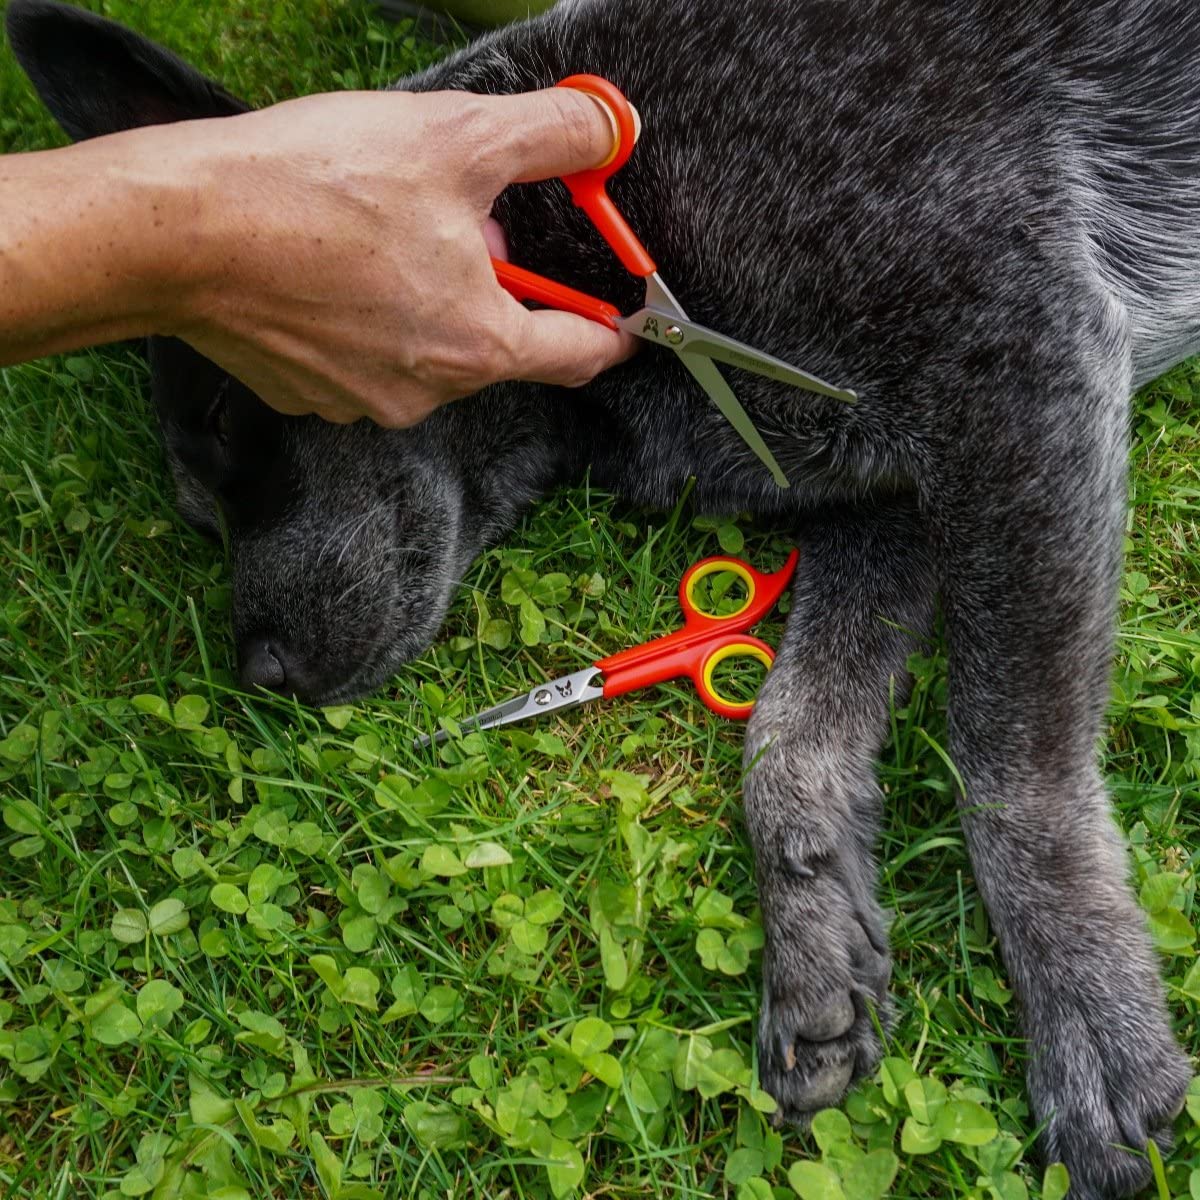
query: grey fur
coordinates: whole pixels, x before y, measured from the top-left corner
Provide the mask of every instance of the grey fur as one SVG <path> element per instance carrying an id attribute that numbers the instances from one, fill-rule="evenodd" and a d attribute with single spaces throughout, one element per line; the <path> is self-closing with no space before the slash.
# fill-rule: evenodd
<path id="1" fill-rule="evenodd" d="M 701 509 L 753 511 L 794 528 L 803 551 L 787 633 L 748 730 L 746 804 L 767 933 L 760 1035 L 761 1079 L 792 1120 L 834 1101 L 879 1059 L 872 1015 L 887 1021 L 888 954 L 871 859 L 880 802 L 871 765 L 886 733 L 887 697 L 940 594 L 948 639 L 952 754 L 966 786 L 962 815 L 976 875 L 1020 998 L 1030 1054 L 1029 1087 L 1048 1157 L 1067 1162 L 1079 1200 L 1128 1194 L 1151 1178 L 1141 1149 L 1151 1135 L 1165 1148 L 1191 1069 L 1173 1039 L 1152 949 L 1131 891 L 1096 761 L 1112 649 L 1125 493 L 1126 429 L 1131 388 L 1200 347 L 1200 15 L 1186 0 L 959 0 L 803 0 L 698 6 L 693 0 L 583 0 L 484 40 L 402 87 L 512 92 L 585 70 L 610 76 L 640 108 L 646 133 L 612 190 L 692 316 L 859 391 L 854 409 L 740 374 L 736 390 L 794 484 L 783 494 L 668 355 L 648 352 L 564 400 L 544 387 L 497 386 L 404 434 L 278 417 L 179 343 L 152 348 L 157 403 L 185 514 L 211 528 L 214 497 L 230 524 L 235 566 L 234 621 L 246 663 L 270 646 L 301 696 L 327 702 L 369 691 L 434 639 L 456 581 L 480 548 L 509 531 L 524 505 L 591 466 L 594 480 L 644 504 L 669 505 L 692 474 Z M 86 68 L 133 36 L 87 18 L 87 53 L 65 53 L 73 24 L 49 4 L 12 0 L 11 41 L 51 107 L 88 135 L 113 128 L 112 71 Z M 556 184 L 510 189 L 496 205 L 517 261 L 632 308 L 641 297 Z M 236 111 L 228 95 L 190 86 L 177 116 Z M 152 93 L 155 73 L 178 78 L 180 65 L 153 52 L 131 92 Z M 161 94 L 143 119 L 163 119 Z"/>

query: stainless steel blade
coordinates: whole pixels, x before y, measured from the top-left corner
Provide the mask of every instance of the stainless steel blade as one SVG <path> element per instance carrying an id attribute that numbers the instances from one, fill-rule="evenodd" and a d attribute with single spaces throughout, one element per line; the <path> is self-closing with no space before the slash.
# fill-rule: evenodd
<path id="1" fill-rule="evenodd" d="M 679 358 L 747 445 L 769 470 L 776 485 L 782 489 L 790 488 L 790 483 L 748 415 L 712 361 L 701 356 L 680 354 Z M 658 314 L 648 319 L 642 328 L 626 326 L 632 333 L 678 350 L 673 341 L 677 333 L 682 342 L 681 325 L 690 325 L 686 313 L 656 270 L 646 280 L 646 308 L 640 311 Z M 626 318 L 620 323 L 636 320 L 637 314 L 632 318 Z"/>
<path id="2" fill-rule="evenodd" d="M 858 401 L 854 391 L 837 387 L 773 356 L 689 320 L 664 308 L 650 304 L 618 322 L 622 328 L 637 336 L 672 349 L 681 355 L 699 355 L 764 376 L 785 384 L 852 404 Z"/>
<path id="3" fill-rule="evenodd" d="M 857 394 L 852 390 L 837 387 L 781 360 L 712 331 L 701 331 L 694 327 L 695 335 L 685 341 L 684 352 L 699 354 L 727 365 L 735 366 L 791 386 L 836 399 L 848 404 L 857 404 Z"/>
<path id="4" fill-rule="evenodd" d="M 463 730 L 487 729 L 519 721 L 602 697 L 601 672 L 594 666 L 537 686 L 524 694 L 463 719 L 459 724 Z M 413 741 L 413 748 L 422 748 L 447 741 L 449 736 L 445 730 L 438 730 L 433 736 L 423 735 Z"/>
<path id="5" fill-rule="evenodd" d="M 656 308 L 668 313 L 674 313 L 687 322 L 687 315 L 682 306 L 667 286 L 658 272 L 654 271 L 651 275 L 646 278 L 646 285 L 645 306 Z"/>
<path id="6" fill-rule="evenodd" d="M 704 356 L 688 354 L 679 356 L 681 361 L 747 445 L 767 467 L 778 487 L 785 489 L 790 488 L 790 483 L 746 412 L 712 360 Z"/>

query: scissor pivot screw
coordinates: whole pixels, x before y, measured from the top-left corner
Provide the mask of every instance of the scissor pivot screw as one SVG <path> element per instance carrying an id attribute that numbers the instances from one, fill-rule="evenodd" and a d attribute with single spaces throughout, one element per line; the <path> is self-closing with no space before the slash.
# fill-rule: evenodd
<path id="1" fill-rule="evenodd" d="M 679 326 L 674 324 L 667 327 L 664 337 L 667 342 L 672 345 L 679 345 L 684 339 L 684 332 Z"/>
<path id="2" fill-rule="evenodd" d="M 544 707 L 549 704 L 553 698 L 551 691 L 548 689 L 538 689 L 533 698 L 536 705 Z"/>

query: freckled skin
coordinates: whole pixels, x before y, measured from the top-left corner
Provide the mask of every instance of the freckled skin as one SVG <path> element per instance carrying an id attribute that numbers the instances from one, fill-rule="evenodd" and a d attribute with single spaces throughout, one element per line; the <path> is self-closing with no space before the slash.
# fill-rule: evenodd
<path id="1" fill-rule="evenodd" d="M 747 731 L 745 801 L 766 930 L 758 1065 L 783 1118 L 803 1121 L 877 1064 L 890 964 L 872 857 L 880 800 L 871 765 L 887 733 L 889 696 L 907 689 L 906 661 L 940 602 L 949 643 L 950 751 L 964 782 L 963 823 L 975 874 L 1022 1005 L 1030 1095 L 1047 1157 L 1068 1163 L 1074 1200 L 1125 1196 L 1151 1180 L 1146 1160 L 1120 1147 L 1166 1146 L 1191 1070 L 1172 1037 L 1155 962 L 1111 822 L 1094 746 L 1103 726 L 1125 510 L 1125 444 L 1130 389 L 1200 346 L 1200 171 L 1200 15 L 1183 2 L 870 0 L 863 5 L 758 0 L 702 10 L 690 0 L 563 3 L 543 18 L 498 33 L 399 87 L 515 93 L 585 70 L 610 76 L 640 108 L 644 137 L 611 189 L 691 315 L 860 393 L 852 408 L 737 372 L 736 390 L 794 486 L 782 493 L 669 355 L 650 351 L 569 394 L 529 385 L 495 386 L 403 433 L 282 417 L 182 343 L 155 338 L 149 348 L 159 417 L 184 516 L 215 535 L 218 505 L 230 527 L 235 624 L 244 663 L 268 645 L 285 662 L 288 687 L 314 702 L 347 699 L 376 686 L 434 639 L 456 582 L 478 551 L 510 531 L 527 503 L 582 474 L 643 504 L 671 505 L 691 476 L 701 511 L 751 510 L 793 530 L 802 553 L 787 630 Z M 495 207 L 514 261 L 633 310 L 642 295 L 556 184 L 510 188 Z M 11 41 L 50 106 L 78 137 L 104 131 L 108 82 L 80 72 L 58 9 L 9 0 Z M 80 16 L 85 53 L 136 45 L 141 68 L 128 86 L 161 116 L 172 95 L 190 96 L 176 117 L 240 112 L 238 102 L 133 34 Z M 56 12 L 56 40 L 39 43 L 35 24 Z"/>

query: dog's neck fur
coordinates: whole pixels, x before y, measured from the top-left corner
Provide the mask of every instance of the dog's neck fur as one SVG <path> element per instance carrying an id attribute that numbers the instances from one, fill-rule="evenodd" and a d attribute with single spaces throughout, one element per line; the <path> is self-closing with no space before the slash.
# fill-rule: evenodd
<path id="1" fill-rule="evenodd" d="M 482 543 L 491 544 L 510 531 L 527 505 L 562 485 L 581 479 L 603 439 L 603 416 L 591 405 L 572 405 L 573 392 L 531 384 L 503 384 L 440 410 L 416 429 L 395 436 L 415 440 L 422 456 L 434 463 L 447 477 L 457 478 L 465 509 L 477 522 Z M 471 446 L 471 454 L 463 455 L 462 447 Z"/>

